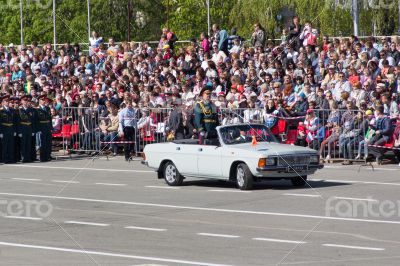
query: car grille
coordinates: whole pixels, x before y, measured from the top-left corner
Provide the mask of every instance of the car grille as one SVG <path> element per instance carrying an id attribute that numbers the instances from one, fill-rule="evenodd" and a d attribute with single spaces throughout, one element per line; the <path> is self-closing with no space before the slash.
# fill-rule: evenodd
<path id="1" fill-rule="evenodd" d="M 309 156 L 280 156 L 282 157 L 278 157 L 278 166 L 301 165 L 307 165 L 310 163 L 310 159 Z"/>

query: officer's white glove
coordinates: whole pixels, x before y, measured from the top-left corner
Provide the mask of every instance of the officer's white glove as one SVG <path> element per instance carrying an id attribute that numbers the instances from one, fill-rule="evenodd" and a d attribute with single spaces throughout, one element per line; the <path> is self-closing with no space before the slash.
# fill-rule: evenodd
<path id="1" fill-rule="evenodd" d="M 16 136 L 16 132 L 14 132 L 13 136 L 15 137 Z"/>
<path id="2" fill-rule="evenodd" d="M 32 136 L 36 135 L 34 134 L 36 133 L 32 133 Z"/>
<path id="3" fill-rule="evenodd" d="M 22 134 L 18 134 L 18 137 L 22 138 Z"/>
<path id="4" fill-rule="evenodd" d="M 3 138 L 3 134 L 0 134 L 0 138 Z"/>

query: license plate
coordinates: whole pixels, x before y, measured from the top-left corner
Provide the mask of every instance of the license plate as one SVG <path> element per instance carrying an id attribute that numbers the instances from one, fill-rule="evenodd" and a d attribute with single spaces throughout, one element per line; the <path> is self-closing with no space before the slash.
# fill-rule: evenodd
<path id="1" fill-rule="evenodd" d="M 302 172 L 306 170 L 307 168 L 307 166 L 289 166 L 291 167 L 287 167 L 287 172 L 289 173 L 298 172 Z"/>

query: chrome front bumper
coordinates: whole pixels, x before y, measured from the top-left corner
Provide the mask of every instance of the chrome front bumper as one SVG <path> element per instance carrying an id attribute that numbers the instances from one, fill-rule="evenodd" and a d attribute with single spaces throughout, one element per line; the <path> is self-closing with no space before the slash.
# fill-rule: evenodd
<path id="1" fill-rule="evenodd" d="M 270 166 L 263 168 L 256 167 L 257 172 L 269 172 L 288 173 L 296 173 L 297 171 L 304 172 L 315 172 L 316 170 L 324 168 L 324 165 L 320 164 L 316 165 L 303 165 L 297 166 L 299 165 L 293 166 Z"/>

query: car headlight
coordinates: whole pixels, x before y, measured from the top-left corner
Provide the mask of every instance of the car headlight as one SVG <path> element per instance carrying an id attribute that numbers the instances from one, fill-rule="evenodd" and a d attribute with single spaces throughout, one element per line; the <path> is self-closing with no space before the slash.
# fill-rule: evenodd
<path id="1" fill-rule="evenodd" d="M 272 166 L 276 165 L 276 158 L 263 158 L 259 159 L 258 163 L 258 167 L 261 168 L 265 168 L 267 166 Z"/>
<path id="2" fill-rule="evenodd" d="M 314 156 L 310 156 L 310 163 L 313 164 L 318 164 L 319 162 L 319 156 L 317 155 L 312 155 Z"/>

